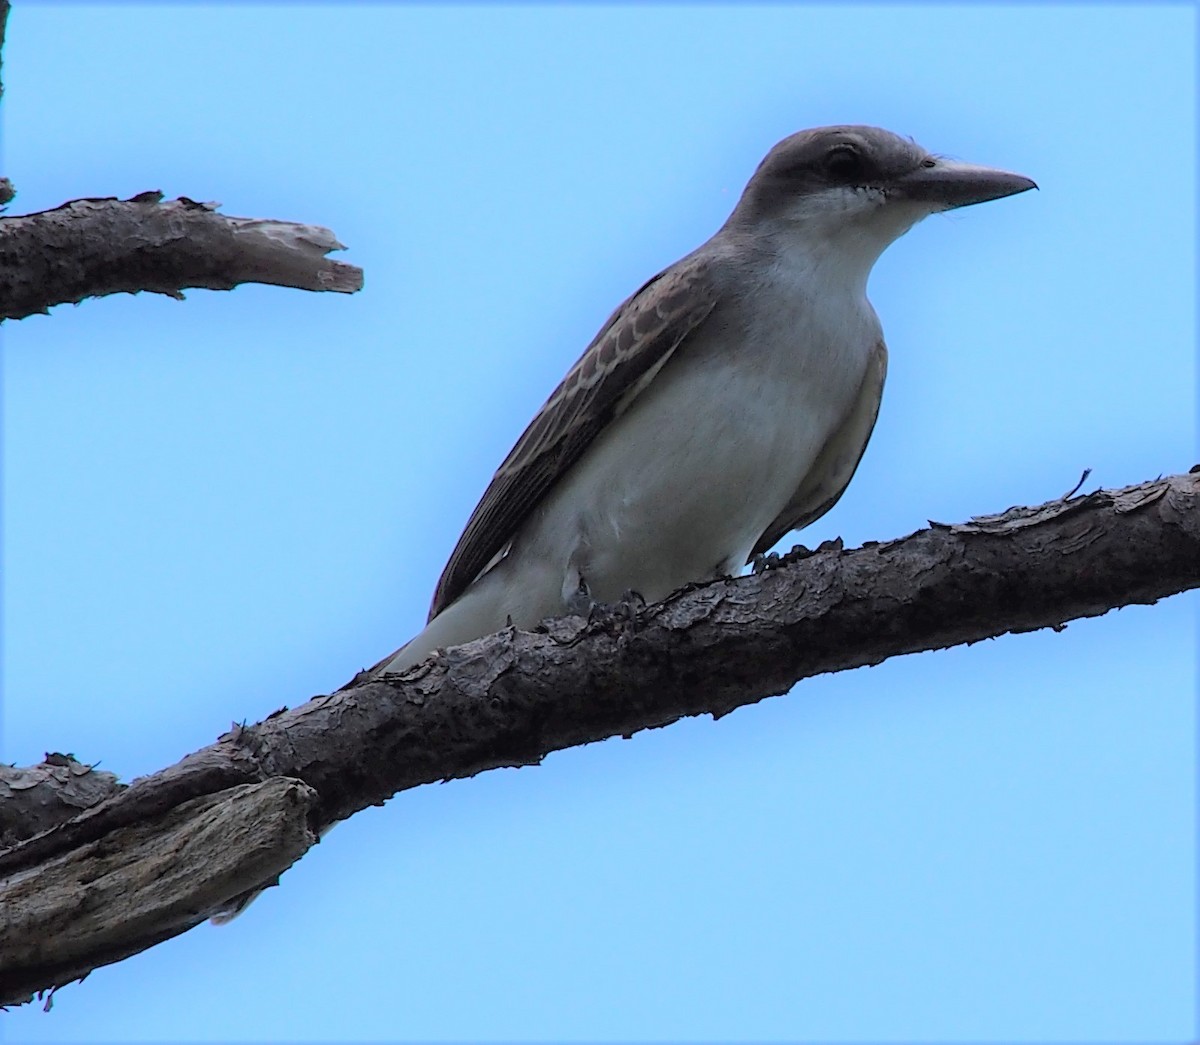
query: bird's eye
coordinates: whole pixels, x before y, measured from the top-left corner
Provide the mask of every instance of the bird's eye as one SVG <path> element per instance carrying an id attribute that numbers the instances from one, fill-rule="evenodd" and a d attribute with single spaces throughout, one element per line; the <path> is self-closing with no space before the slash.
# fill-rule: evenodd
<path id="1" fill-rule="evenodd" d="M 930 157 L 922 160 L 921 165 L 924 168 L 932 168 L 936 166 L 936 159 Z"/>
<path id="2" fill-rule="evenodd" d="M 843 181 L 856 177 L 862 173 L 863 164 L 862 157 L 853 145 L 835 145 L 825 156 L 825 172 L 832 177 Z"/>

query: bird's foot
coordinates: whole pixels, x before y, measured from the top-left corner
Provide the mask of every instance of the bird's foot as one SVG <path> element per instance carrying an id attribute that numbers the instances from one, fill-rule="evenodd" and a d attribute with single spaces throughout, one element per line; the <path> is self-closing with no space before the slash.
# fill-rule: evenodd
<path id="1" fill-rule="evenodd" d="M 772 551 L 767 553 L 760 553 L 754 556 L 751 562 L 751 571 L 753 575 L 759 575 L 777 567 L 782 562 L 782 557 L 776 552 Z"/>
<path id="2" fill-rule="evenodd" d="M 781 554 L 774 551 L 757 555 L 752 559 L 752 574 L 758 575 L 803 559 L 816 554 L 816 550 L 810 550 L 805 545 L 796 544 L 788 552 Z"/>
<path id="3" fill-rule="evenodd" d="M 615 603 L 605 603 L 592 600 L 586 615 L 589 623 L 607 620 L 612 620 L 631 625 L 636 621 L 637 615 L 647 604 L 645 599 L 640 593 L 628 588 L 622 594 L 619 601 Z"/>
<path id="4" fill-rule="evenodd" d="M 842 551 L 844 546 L 842 538 L 838 537 L 823 542 L 814 549 L 810 549 L 800 544 L 795 545 L 787 552 L 781 555 L 775 552 L 755 556 L 753 560 L 752 573 L 759 574 L 800 561 L 821 553 Z"/>

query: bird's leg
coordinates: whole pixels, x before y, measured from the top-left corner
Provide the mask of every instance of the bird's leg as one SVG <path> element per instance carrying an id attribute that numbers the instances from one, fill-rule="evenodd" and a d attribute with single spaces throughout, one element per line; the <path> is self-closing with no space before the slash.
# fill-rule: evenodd
<path id="1" fill-rule="evenodd" d="M 632 589 L 627 589 L 622 592 L 620 599 L 617 603 L 605 607 L 606 610 L 610 610 L 614 616 L 623 617 L 632 624 L 636 619 L 637 614 L 647 606 L 646 599 L 638 592 Z"/>
<path id="2" fill-rule="evenodd" d="M 589 625 L 597 623 L 608 626 L 616 635 L 619 646 L 624 646 L 630 636 L 636 633 L 638 613 L 647 606 L 645 598 L 633 589 L 625 589 L 617 603 L 604 603 L 594 600 L 588 616 Z"/>
<path id="3" fill-rule="evenodd" d="M 753 575 L 759 575 L 777 567 L 781 561 L 781 556 L 776 552 L 772 551 L 765 553 L 760 553 L 754 556 L 751 562 L 751 571 Z"/>
<path id="4" fill-rule="evenodd" d="M 641 594 L 631 589 L 627 589 L 622 594 L 619 600 L 613 603 L 608 603 L 592 600 L 586 615 L 590 623 L 607 618 L 618 619 L 630 623 L 635 620 L 638 612 L 646 607 L 646 600 Z"/>
<path id="5" fill-rule="evenodd" d="M 647 605 L 645 598 L 639 593 L 631 589 L 624 591 L 617 603 L 606 603 L 596 600 L 592 595 L 585 577 L 580 575 L 577 586 L 565 601 L 565 607 L 570 613 L 585 617 L 591 623 L 612 619 L 631 625 L 636 619 L 637 613 Z"/>
<path id="6" fill-rule="evenodd" d="M 578 584 L 571 593 L 564 598 L 564 607 L 569 614 L 585 617 L 590 620 L 593 611 L 597 604 L 592 597 L 589 586 L 581 574 L 578 579 Z"/>
<path id="7" fill-rule="evenodd" d="M 823 543 L 816 549 L 810 549 L 803 545 L 798 544 L 782 555 L 777 552 L 760 553 L 751 559 L 752 569 L 752 574 L 758 575 L 769 571 L 810 557 L 821 551 L 842 550 L 842 538 L 837 538 Z"/>

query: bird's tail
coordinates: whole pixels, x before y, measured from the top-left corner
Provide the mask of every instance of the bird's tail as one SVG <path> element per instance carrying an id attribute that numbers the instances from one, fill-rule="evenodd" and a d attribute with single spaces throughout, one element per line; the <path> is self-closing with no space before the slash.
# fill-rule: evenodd
<path id="1" fill-rule="evenodd" d="M 505 588 L 497 569 L 473 584 L 469 590 L 430 621 L 422 631 L 402 647 L 377 663 L 366 672 L 370 676 L 400 672 L 422 661 L 436 649 L 462 644 L 498 631 L 505 627 L 510 616 L 510 608 L 506 605 Z"/>

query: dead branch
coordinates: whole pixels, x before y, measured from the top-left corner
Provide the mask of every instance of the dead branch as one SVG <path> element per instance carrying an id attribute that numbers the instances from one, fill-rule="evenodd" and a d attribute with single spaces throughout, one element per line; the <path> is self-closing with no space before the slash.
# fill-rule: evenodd
<path id="1" fill-rule="evenodd" d="M 0 765 L 0 851 L 76 815 L 124 789 L 115 774 L 78 762 L 72 755 L 46 754 L 44 761 L 36 766 L 20 768 Z"/>
<path id="2" fill-rule="evenodd" d="M 229 290 L 242 283 L 263 283 L 313 291 L 355 292 L 364 285 L 361 268 L 326 258 L 330 251 L 344 249 L 328 228 L 275 220 L 231 217 L 217 213 L 215 204 L 198 203 L 185 197 L 163 203 L 161 192 L 146 192 L 124 201 L 113 198 L 75 200 L 49 211 L 0 219 L 0 319 L 17 319 L 47 311 L 51 306 L 116 293 L 154 292 L 181 299 L 186 288 Z"/>
<path id="3" fill-rule="evenodd" d="M 47 975 L 53 980 L 81 978 L 100 965 L 116 962 L 200 923 L 229 890 L 243 891 L 248 883 L 279 875 L 316 840 L 306 825 L 314 793 L 300 781 L 275 779 L 258 784 L 243 785 L 185 802 L 163 814 L 129 826 L 5 879 L 0 951 L 12 991 L 2 1003 L 32 1000 L 27 992 L 44 987 Z"/>
<path id="4" fill-rule="evenodd" d="M 758 574 L 695 586 L 644 610 L 635 622 L 563 618 L 532 634 L 510 630 L 439 654 L 401 676 L 359 677 L 342 689 L 223 735 L 218 741 L 0 855 L 0 1002 L 16 1003 L 184 930 L 232 897 L 278 874 L 326 827 L 407 788 L 500 767 L 537 764 L 549 752 L 708 713 L 717 716 L 787 690 L 808 676 L 882 662 L 889 657 L 1043 628 L 1129 604 L 1145 604 L 1200 585 L 1200 474 L 1191 473 L 930 528 L 901 539 L 848 551 L 833 541 L 814 552 L 794 551 Z M 261 785 L 278 829 L 271 859 L 261 853 L 230 869 L 249 841 L 221 827 L 225 804 L 245 802 L 244 785 Z M 111 926 L 86 945 L 75 945 L 108 899 L 79 901 L 95 887 L 98 859 L 131 913 L 127 932 Z M 67 872 L 78 875 L 71 904 L 53 903 L 52 888 Z M 132 837 L 138 838 L 138 860 L 129 855 Z M 154 866 L 152 879 L 135 868 Z"/>

